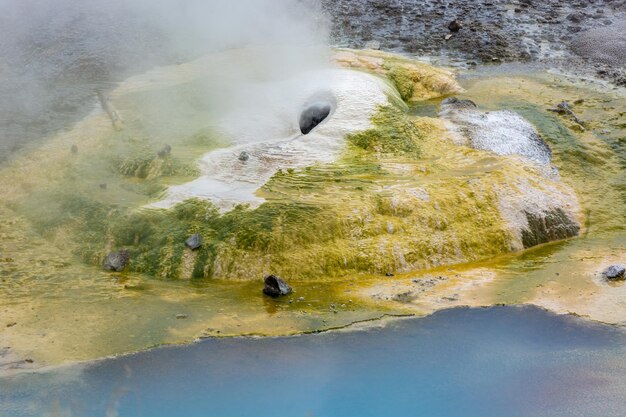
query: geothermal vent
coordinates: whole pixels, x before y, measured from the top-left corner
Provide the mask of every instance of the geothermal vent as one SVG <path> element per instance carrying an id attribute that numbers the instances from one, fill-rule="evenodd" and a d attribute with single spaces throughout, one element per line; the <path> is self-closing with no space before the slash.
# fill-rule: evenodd
<path id="1" fill-rule="evenodd" d="M 304 107 L 299 119 L 299 125 L 301 133 L 305 135 L 309 133 L 318 125 L 327 118 L 335 106 L 335 101 L 331 94 L 327 95 L 325 94 L 322 96 L 319 95 L 311 99 L 308 102 Z"/>

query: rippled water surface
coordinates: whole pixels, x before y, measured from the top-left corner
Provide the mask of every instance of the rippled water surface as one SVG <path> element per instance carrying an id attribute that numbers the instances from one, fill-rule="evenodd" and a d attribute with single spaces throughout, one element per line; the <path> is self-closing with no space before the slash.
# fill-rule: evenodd
<path id="1" fill-rule="evenodd" d="M 626 364 L 622 359 L 626 351 L 626 333 L 616 328 L 594 324 L 569 316 L 558 316 L 533 308 L 501 307 L 485 309 L 456 309 L 443 311 L 427 318 L 395 321 L 383 328 L 285 338 L 254 339 L 244 338 L 207 340 L 190 346 L 158 349 L 81 366 L 67 367 L 44 373 L 26 374 L 0 379 L 0 416 L 62 415 L 67 416 L 309 416 L 445 416 L 449 417 L 530 416 L 625 416 Z"/>

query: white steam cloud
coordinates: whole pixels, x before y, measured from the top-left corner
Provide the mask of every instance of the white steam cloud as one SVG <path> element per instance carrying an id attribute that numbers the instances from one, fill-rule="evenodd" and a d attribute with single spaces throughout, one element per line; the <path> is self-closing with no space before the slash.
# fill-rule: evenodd
<path id="1" fill-rule="evenodd" d="M 115 83 L 133 74 L 143 72 L 155 66 L 183 62 L 205 55 L 236 48 L 248 48 L 256 51 L 247 55 L 245 62 L 232 62 L 232 67 L 222 72 L 222 77 L 229 76 L 214 86 L 235 85 L 243 79 L 279 79 L 327 64 L 327 25 L 314 1 L 290 0 L 114 0 L 104 1 L 78 0 L 0 0 L 0 161 L 25 142 L 39 138 L 68 125 L 86 114 L 93 99 L 93 89 L 112 89 Z"/>

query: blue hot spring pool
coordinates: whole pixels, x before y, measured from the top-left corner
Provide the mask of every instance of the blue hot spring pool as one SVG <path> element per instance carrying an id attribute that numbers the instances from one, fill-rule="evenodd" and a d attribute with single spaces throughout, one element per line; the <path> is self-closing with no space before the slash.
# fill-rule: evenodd
<path id="1" fill-rule="evenodd" d="M 578 416 L 583 417 L 626 417 L 626 332 L 622 329 L 591 323 L 572 316 L 557 316 L 533 307 L 495 307 L 486 309 L 454 309 L 440 312 L 429 317 L 394 321 L 382 328 L 282 338 L 257 339 L 253 338 L 211 339 L 187 346 L 167 347 L 87 364 L 63 367 L 50 371 L 16 375 L 0 379 L 0 416 L 101 416 L 110 417 L 141 416 L 256 416 L 329 416 L 522 417 Z"/>

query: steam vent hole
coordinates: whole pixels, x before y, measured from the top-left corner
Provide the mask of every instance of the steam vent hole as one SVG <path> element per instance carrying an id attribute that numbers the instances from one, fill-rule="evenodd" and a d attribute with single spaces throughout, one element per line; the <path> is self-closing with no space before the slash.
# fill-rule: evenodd
<path id="1" fill-rule="evenodd" d="M 300 116 L 299 123 L 301 133 L 305 135 L 309 133 L 318 125 L 327 118 L 331 111 L 331 104 L 327 103 L 313 103 L 315 104 L 308 105 L 302 112 Z"/>

